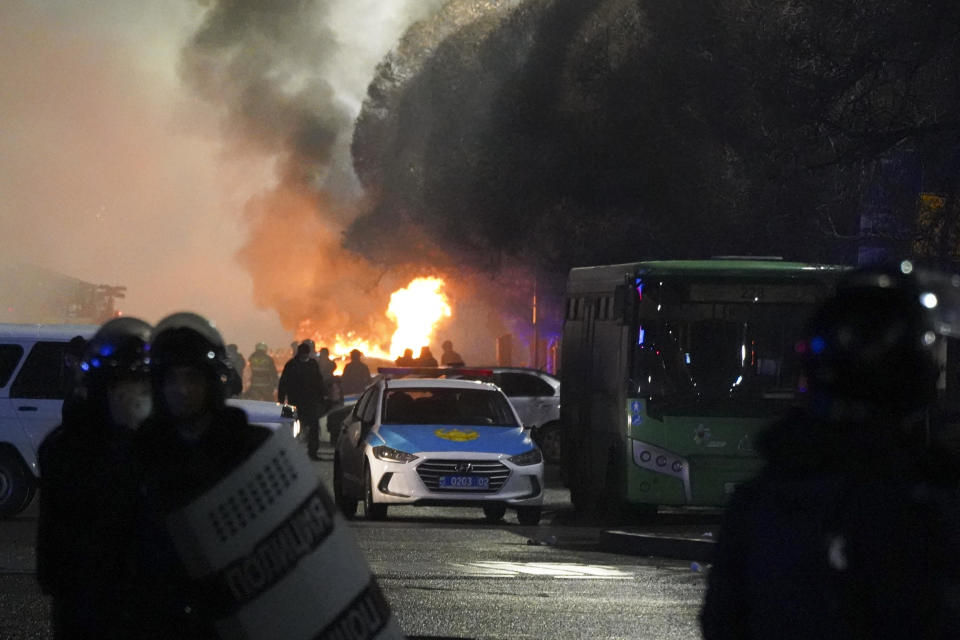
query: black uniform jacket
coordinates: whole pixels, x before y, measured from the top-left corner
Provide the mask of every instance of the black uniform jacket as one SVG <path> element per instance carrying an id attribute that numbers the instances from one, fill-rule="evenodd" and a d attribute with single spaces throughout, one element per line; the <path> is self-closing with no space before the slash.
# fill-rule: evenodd
<path id="1" fill-rule="evenodd" d="M 960 638 L 960 503 L 957 496 L 958 465 L 942 452 L 912 443 L 895 429 L 827 423 L 799 412 L 771 428 L 757 443 L 769 464 L 757 479 L 737 489 L 725 513 L 701 618 L 704 639 L 813 638 L 820 640 L 847 638 Z"/>
<path id="2" fill-rule="evenodd" d="M 249 424 L 243 411 L 229 407 L 222 407 L 213 415 L 211 424 L 199 439 L 191 441 L 183 439 L 172 425 L 161 420 L 152 420 L 144 426 L 137 446 L 143 470 L 141 517 L 138 524 L 140 544 L 140 563 L 145 581 L 143 585 L 144 602 L 153 604 L 144 613 L 144 636 L 162 638 L 214 638 L 212 619 L 204 609 L 203 595 L 189 578 L 167 530 L 167 516 L 202 495 L 249 457 L 270 436 L 270 429 Z"/>

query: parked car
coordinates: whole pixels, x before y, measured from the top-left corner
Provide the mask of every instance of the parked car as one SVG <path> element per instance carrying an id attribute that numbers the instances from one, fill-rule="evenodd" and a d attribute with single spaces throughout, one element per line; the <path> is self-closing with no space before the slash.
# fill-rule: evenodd
<path id="1" fill-rule="evenodd" d="M 488 520 L 500 521 L 508 508 L 516 509 L 519 523 L 533 526 L 540 521 L 543 496 L 543 456 L 502 391 L 492 383 L 450 378 L 392 378 L 384 376 L 366 389 L 346 420 L 337 443 L 334 461 L 334 495 L 341 512 L 352 517 L 361 501 L 365 517 L 376 520 L 385 518 L 389 504 L 481 506 Z"/>
<path id="2" fill-rule="evenodd" d="M 70 339 L 78 335 L 89 338 L 99 329 L 97 325 L 33 325 L 0 323 L 0 518 L 15 515 L 27 507 L 35 494 L 39 472 L 35 453 L 45 437 L 60 424 L 65 385 L 64 350 Z M 230 398 L 226 403 L 244 409 L 250 422 L 273 428 L 289 428 L 296 437 L 301 426 L 292 407 L 277 403 Z"/>
<path id="3" fill-rule="evenodd" d="M 561 458 L 562 436 L 560 417 L 560 381 L 556 377 L 536 369 L 513 367 L 490 367 L 493 382 L 503 390 L 521 419 L 523 425 L 532 429 L 533 437 L 542 450 L 546 463 L 559 463 Z"/>

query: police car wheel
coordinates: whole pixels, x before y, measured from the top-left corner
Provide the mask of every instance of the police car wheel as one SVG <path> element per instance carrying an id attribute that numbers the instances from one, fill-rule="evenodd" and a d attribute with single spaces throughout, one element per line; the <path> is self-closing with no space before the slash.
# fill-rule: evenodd
<path id="1" fill-rule="evenodd" d="M 483 507 L 483 512 L 487 521 L 492 522 L 501 522 L 506 512 L 506 507 L 502 505 L 489 505 Z"/>
<path id="2" fill-rule="evenodd" d="M 340 461 L 338 456 L 334 461 L 333 485 L 334 497 L 337 506 L 343 515 L 348 518 L 355 517 L 357 510 L 357 500 L 345 496 L 343 490 L 342 470 L 340 466 Z"/>
<path id="3" fill-rule="evenodd" d="M 369 520 L 383 520 L 386 518 L 387 508 L 387 504 L 378 504 L 373 501 L 373 495 L 371 473 L 369 467 L 365 468 L 364 497 L 364 515 Z"/>
<path id="4" fill-rule="evenodd" d="M 0 452 L 0 518 L 10 517 L 23 511 L 31 502 L 36 490 L 36 485 L 23 463 L 17 457 L 5 452 Z"/>
<path id="5" fill-rule="evenodd" d="M 551 423 L 540 428 L 538 431 L 537 443 L 540 447 L 544 457 L 545 462 L 551 464 L 557 464 L 561 461 L 562 453 L 562 433 L 559 424 L 555 423 Z"/>
<path id="6" fill-rule="evenodd" d="M 519 507 L 517 510 L 517 516 L 518 520 L 521 525 L 532 526 L 538 525 L 541 518 L 541 507 Z"/>

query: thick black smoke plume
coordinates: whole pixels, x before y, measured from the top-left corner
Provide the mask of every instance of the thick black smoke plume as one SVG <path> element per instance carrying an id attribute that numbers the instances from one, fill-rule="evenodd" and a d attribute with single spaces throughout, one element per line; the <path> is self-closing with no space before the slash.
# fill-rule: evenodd
<path id="1" fill-rule="evenodd" d="M 333 12 L 367 11 L 366 2 L 345 3 L 339 0 L 223 0 L 211 3 L 203 23 L 181 52 L 181 72 L 184 82 L 201 98 L 220 109 L 227 155 L 273 158 L 277 183 L 248 201 L 242 216 L 250 237 L 237 256 L 252 277 L 256 305 L 277 310 L 285 326 L 300 337 L 330 337 L 350 331 L 370 342 L 391 335 L 383 314 L 391 291 L 404 285 L 410 273 L 402 269 L 388 270 L 341 248 L 341 233 L 356 211 L 360 190 L 349 163 L 348 148 L 354 121 L 350 99 L 334 81 L 352 73 L 373 73 L 360 67 L 344 42 L 357 35 L 335 30 Z M 386 13 L 408 12 L 410 17 L 430 10 L 436 2 L 394 3 Z M 391 20 L 405 20 L 407 15 L 392 15 Z"/>
<path id="2" fill-rule="evenodd" d="M 185 82 L 207 101 L 223 106 L 227 138 L 235 144 L 253 145 L 263 152 L 281 155 L 281 180 L 288 185 L 298 187 L 320 187 L 338 137 L 352 126 L 351 118 L 325 78 L 325 65 L 337 48 L 336 35 L 324 25 L 326 3 L 313 0 L 232 0 L 213 4 L 203 25 L 183 51 L 181 70 Z"/>

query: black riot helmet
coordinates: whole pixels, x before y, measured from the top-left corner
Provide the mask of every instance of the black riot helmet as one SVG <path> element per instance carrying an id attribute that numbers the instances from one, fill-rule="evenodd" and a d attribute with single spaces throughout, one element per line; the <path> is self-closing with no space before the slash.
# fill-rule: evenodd
<path id="1" fill-rule="evenodd" d="M 151 367 L 155 379 L 161 383 L 166 372 L 173 366 L 192 366 L 206 373 L 211 383 L 214 404 L 222 404 L 224 389 L 230 366 L 223 339 L 213 323 L 198 314 L 187 312 L 179 312 L 170 315 L 160 321 L 154 329 L 150 347 Z"/>
<path id="2" fill-rule="evenodd" d="M 834 295 L 826 301 L 810 321 L 803 347 L 803 359 L 814 409 L 828 417 L 851 418 L 871 418 L 883 413 L 893 420 L 930 404 L 935 398 L 940 369 L 938 356 L 944 336 L 954 335 L 958 281 L 914 268 L 912 263 L 906 261 L 894 268 L 872 268 L 853 271 L 840 282 Z"/>
<path id="3" fill-rule="evenodd" d="M 102 325 L 86 345 L 80 366 L 84 385 L 92 396 L 98 394 L 115 382 L 128 379 L 145 378 L 149 370 L 149 342 L 151 334 L 151 326 L 142 320 L 132 317 L 121 317 L 110 320 Z"/>

